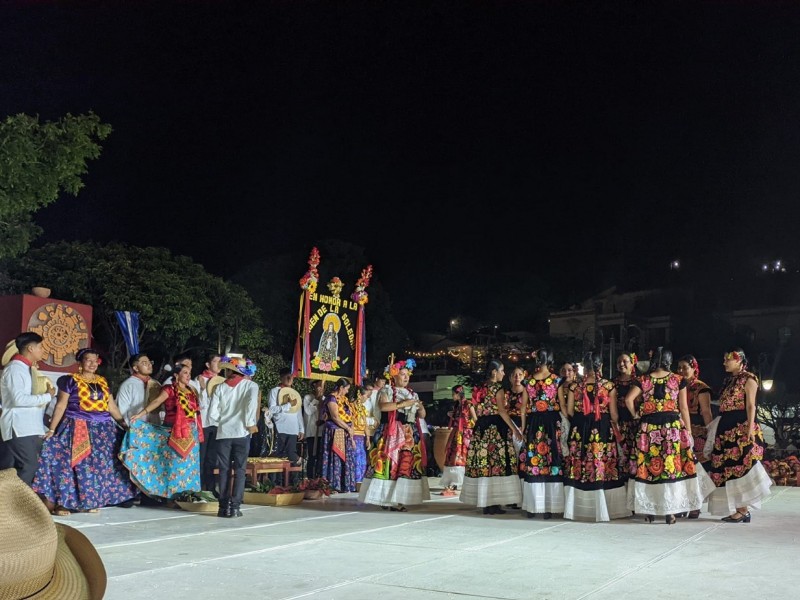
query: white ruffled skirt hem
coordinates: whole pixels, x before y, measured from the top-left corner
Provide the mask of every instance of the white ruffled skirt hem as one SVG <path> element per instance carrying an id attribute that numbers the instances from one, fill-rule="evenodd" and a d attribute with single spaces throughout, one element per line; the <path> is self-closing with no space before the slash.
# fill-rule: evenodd
<path id="1" fill-rule="evenodd" d="M 715 487 L 712 481 L 702 466 L 698 462 L 696 477 L 667 483 L 645 483 L 637 481 L 629 481 L 628 508 L 640 515 L 664 516 L 701 509 L 706 497 L 714 491 Z"/>
<path id="2" fill-rule="evenodd" d="M 632 513 L 627 507 L 626 489 L 624 485 L 612 489 L 582 490 L 572 486 L 564 485 L 564 495 L 565 499 L 564 514 L 564 519 L 600 522 L 604 522 L 616 519 L 629 517 Z"/>
<path id="3" fill-rule="evenodd" d="M 427 478 L 423 477 L 417 480 L 404 478 L 396 480 L 386 480 L 365 478 L 361 484 L 359 495 L 359 502 L 383 506 L 395 507 L 399 505 L 418 505 L 431 498 Z"/>
<path id="4" fill-rule="evenodd" d="M 522 499 L 519 475 L 504 476 L 473 478 L 465 477 L 460 497 L 461 502 L 481 508 L 496 505 L 521 503 Z"/>
<path id="5" fill-rule="evenodd" d="M 761 462 L 757 462 L 746 475 L 740 478 L 727 481 L 722 487 L 714 488 L 709 498 L 709 512 L 714 515 L 728 516 L 734 513 L 738 507 L 747 507 L 755 509 L 760 509 L 762 501 L 771 494 L 770 486 L 774 483 Z"/>
<path id="6" fill-rule="evenodd" d="M 522 481 L 522 509 L 531 513 L 563 513 L 565 506 L 564 486 L 562 482 L 526 482 Z"/>

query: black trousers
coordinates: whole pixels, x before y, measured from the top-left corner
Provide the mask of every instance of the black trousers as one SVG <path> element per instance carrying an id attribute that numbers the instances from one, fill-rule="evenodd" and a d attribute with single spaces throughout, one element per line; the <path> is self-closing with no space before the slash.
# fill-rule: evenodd
<path id="1" fill-rule="evenodd" d="M 199 449 L 199 460 L 201 484 L 201 489 L 205 491 L 214 491 L 216 482 L 214 471 L 217 466 L 216 434 L 217 426 L 203 427 L 204 440 Z"/>
<path id="2" fill-rule="evenodd" d="M 279 457 L 287 457 L 293 464 L 297 463 L 300 457 L 297 453 L 297 434 L 290 434 L 278 433 L 276 437 L 276 446 L 273 455 Z"/>
<path id="3" fill-rule="evenodd" d="M 235 509 L 241 505 L 243 497 L 245 484 L 245 469 L 249 451 L 250 439 L 249 435 L 241 438 L 216 439 L 217 465 L 219 469 L 219 483 L 220 507 L 230 506 Z M 233 483 L 233 488 L 231 491 L 230 472 L 232 468 L 234 472 Z"/>
<path id="4" fill-rule="evenodd" d="M 309 478 L 317 478 L 321 476 L 321 453 L 322 437 L 309 437 L 304 439 L 305 457 L 307 461 L 306 466 L 306 476 Z"/>
<path id="5" fill-rule="evenodd" d="M 27 485 L 31 485 L 35 475 L 38 465 L 38 461 L 44 439 L 38 435 L 18 437 L 14 434 L 12 439 L 5 441 L 3 450 L 4 458 L 0 459 L 8 468 L 12 467 L 16 469 L 18 475 Z"/>

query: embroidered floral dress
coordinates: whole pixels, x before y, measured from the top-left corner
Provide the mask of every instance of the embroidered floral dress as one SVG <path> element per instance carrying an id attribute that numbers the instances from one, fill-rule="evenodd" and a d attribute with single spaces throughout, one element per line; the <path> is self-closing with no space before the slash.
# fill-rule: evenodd
<path id="1" fill-rule="evenodd" d="M 617 445 L 611 426 L 609 408 L 612 383 L 603 378 L 590 382 L 586 380 L 571 384 L 569 389 L 574 398 L 574 409 L 568 441 L 569 455 L 565 458 L 564 475 L 565 506 L 564 517 L 568 519 L 603 521 L 629 516 L 631 512 L 627 509 L 624 482 L 619 475 Z"/>
<path id="2" fill-rule="evenodd" d="M 637 469 L 628 506 L 638 514 L 663 516 L 700 509 L 704 499 L 713 488 L 702 466 L 697 463 L 693 448 L 690 444 L 690 433 L 681 419 L 679 411 L 679 393 L 687 385 L 681 376 L 671 373 L 660 378 L 648 374 L 633 383 L 642 390 L 642 401 L 640 407 L 640 420 L 636 438 L 636 459 Z"/>
<path id="3" fill-rule="evenodd" d="M 83 511 L 121 503 L 134 497 L 138 492 L 117 456 L 122 439 L 123 433 L 108 412 L 109 389 L 106 380 L 99 376 L 90 382 L 78 374 L 61 376 L 57 382 L 58 390 L 69 395 L 67 407 L 54 435 L 44 442 L 32 488 L 52 503 L 71 510 Z"/>
<path id="4" fill-rule="evenodd" d="M 464 485 L 460 497 L 461 502 L 481 507 L 517 503 L 521 502 L 521 493 L 518 469 L 518 458 L 514 445 L 511 431 L 498 412 L 496 396 L 503 385 L 496 383 L 473 388 L 471 403 L 478 418 L 473 428 L 466 461 Z"/>
<path id="5" fill-rule="evenodd" d="M 449 425 L 451 429 L 448 439 L 445 454 L 444 466 L 440 485 L 445 488 L 452 485 L 461 488 L 463 484 L 467 454 L 471 438 L 470 415 L 468 408 L 469 404 L 469 399 L 465 397 L 462 399 L 454 401 Z"/>
<path id="6" fill-rule="evenodd" d="M 323 399 L 320 410 L 320 417 L 324 424 L 322 439 L 322 476 L 328 480 L 333 490 L 342 493 L 356 491 L 356 466 L 355 449 L 345 430 L 338 426 L 331 417 L 330 411 L 335 403 L 338 419 L 348 425 L 353 425 L 350 401 L 344 396 L 338 396 L 330 394 Z"/>
<path id="7" fill-rule="evenodd" d="M 122 448 L 122 461 L 129 471 L 131 478 L 146 495 L 154 497 L 172 498 L 181 492 L 200 491 L 199 450 L 203 435 L 197 394 L 191 387 L 180 389 L 176 382 L 161 389 L 168 394 L 164 404 L 165 416 L 164 425 L 154 425 L 144 420 L 134 421 L 125 437 Z"/>
<path id="8" fill-rule="evenodd" d="M 366 445 L 367 437 L 367 415 L 366 408 L 362 402 L 356 398 L 348 401 L 349 405 L 349 411 L 352 416 L 353 434 L 353 438 L 354 446 L 352 454 L 352 461 L 347 464 L 351 465 L 354 472 L 354 479 L 357 484 L 362 482 L 367 470 L 367 449 Z"/>
<path id="9" fill-rule="evenodd" d="M 713 448 L 710 454 L 710 467 L 709 474 L 716 488 L 709 500 L 710 513 L 717 515 L 731 515 L 740 507 L 760 508 L 762 500 L 770 495 L 771 480 L 762 463 L 765 445 L 762 431 L 756 419 L 754 427 L 755 441 L 749 441 L 745 386 L 748 380 L 755 379 L 755 375 L 747 371 L 743 371 L 728 379 L 720 395 L 720 420 L 715 432 Z"/>
<path id="10" fill-rule="evenodd" d="M 412 406 L 405 409 L 381 412 L 381 421 L 373 437 L 373 446 L 368 455 L 368 464 L 366 476 L 361 486 L 359 498 L 361 502 L 383 506 L 411 505 L 418 504 L 430 499 L 429 485 L 425 473 L 428 459 L 424 443 L 421 443 L 422 435 L 420 422 Z M 405 401 L 418 399 L 418 395 L 409 388 L 399 388 L 392 385 L 381 389 L 378 396 L 378 402 L 384 393 L 389 402 L 401 403 Z"/>
<path id="11" fill-rule="evenodd" d="M 623 481 L 627 481 L 631 477 L 635 476 L 636 470 L 635 439 L 638 421 L 630 412 L 625 403 L 625 398 L 632 387 L 634 378 L 623 380 L 618 376 L 613 381 L 616 391 L 618 418 L 618 427 L 621 438 L 618 442 L 618 474 Z"/>
<path id="12" fill-rule="evenodd" d="M 561 409 L 558 397 L 558 387 L 560 380 L 556 375 L 550 374 L 542 379 L 531 379 L 528 383 L 528 393 L 531 409 L 526 418 L 525 442 L 520 455 L 520 472 L 523 478 L 522 487 L 523 499 L 522 508 L 529 513 L 541 513 L 564 512 L 563 459 L 561 444 Z"/>
<path id="13" fill-rule="evenodd" d="M 687 383 L 687 402 L 690 415 L 691 425 L 691 432 L 694 442 L 693 448 L 696 458 L 701 461 L 707 459 L 703 455 L 706 442 L 707 430 L 700 408 L 699 401 L 699 396 L 704 393 L 712 394 L 710 387 L 699 379 L 695 379 L 694 381 Z"/>
<path id="14" fill-rule="evenodd" d="M 517 424 L 518 427 L 521 427 L 522 398 L 524 391 L 524 389 L 518 392 L 514 392 L 511 390 L 505 390 L 506 400 L 507 412 L 512 421 Z M 532 407 L 528 406 L 528 411 L 530 411 Z"/>

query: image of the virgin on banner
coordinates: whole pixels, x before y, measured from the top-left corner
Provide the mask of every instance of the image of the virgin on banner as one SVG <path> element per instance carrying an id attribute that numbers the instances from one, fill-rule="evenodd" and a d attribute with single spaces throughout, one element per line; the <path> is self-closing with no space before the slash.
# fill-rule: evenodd
<path id="1" fill-rule="evenodd" d="M 366 346 L 364 336 L 364 307 L 368 300 L 367 289 L 372 273 L 371 265 L 363 270 L 350 298 L 341 296 L 345 284 L 336 276 L 327 283 L 327 292 L 318 289 L 319 274 L 317 269 L 320 259 L 318 248 L 313 248 L 309 260 L 309 270 L 300 281 L 301 293 L 298 323 L 298 334 L 293 361 L 293 371 L 295 375 L 304 378 L 334 381 L 340 378 L 348 378 L 357 385 L 361 383 L 366 367 Z"/>

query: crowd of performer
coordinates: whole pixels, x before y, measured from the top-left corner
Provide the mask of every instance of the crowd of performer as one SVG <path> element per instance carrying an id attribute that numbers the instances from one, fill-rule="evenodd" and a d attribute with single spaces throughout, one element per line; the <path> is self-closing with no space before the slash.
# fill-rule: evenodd
<path id="1" fill-rule="evenodd" d="M 56 515 L 96 511 L 103 507 L 169 503 L 180 494 L 206 489 L 219 497 L 219 517 L 240 517 L 251 436 L 273 426 L 276 439 L 274 453 L 304 467 L 308 478 L 324 477 L 335 492 L 358 492 L 358 502 L 402 512 L 431 498 L 427 475 L 433 459 L 425 406 L 409 385 L 416 363 L 410 359 L 390 363 L 381 375 L 354 386 L 347 378 L 334 381 L 328 394 L 322 381 L 313 381 L 304 398 L 293 392 L 293 375 L 288 367 L 280 372 L 280 383 L 270 390 L 263 409 L 259 387 L 252 379 L 257 367 L 245 357 L 209 355 L 199 376 L 192 377 L 192 359 L 180 356 L 162 383 L 153 378 L 153 363 L 145 353 L 129 358 L 130 375 L 113 395 L 105 378 L 99 375 L 100 353 L 90 347 L 77 352 L 78 372 L 60 377 L 55 387 L 35 369 L 42 356 L 42 338 L 26 331 L 7 347 L 0 389 L 0 468 L 12 467 Z M 730 523 L 750 522 L 752 513 L 770 493 L 771 480 L 761 463 L 766 445 L 756 417 L 757 381 L 741 348 L 730 349 L 722 359 L 727 378 L 718 396 L 719 418 L 711 413 L 711 389 L 699 379 L 699 367 L 694 356 L 681 357 L 673 373 L 673 353 L 661 347 L 652 353 L 646 373 L 638 372 L 636 355 L 620 354 L 613 379 L 604 375 L 601 356 L 589 352 L 582 360 L 580 376 L 576 365 L 565 363 L 556 372 L 552 352 L 538 349 L 532 374 L 491 359 L 468 395 L 462 385 L 454 386 L 441 484 L 445 495 L 460 495 L 460 501 L 491 515 L 517 510 L 528 518 L 608 521 L 636 515 L 651 523 L 657 516 L 672 525 L 678 517 L 699 518 L 702 508 Z"/>

